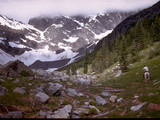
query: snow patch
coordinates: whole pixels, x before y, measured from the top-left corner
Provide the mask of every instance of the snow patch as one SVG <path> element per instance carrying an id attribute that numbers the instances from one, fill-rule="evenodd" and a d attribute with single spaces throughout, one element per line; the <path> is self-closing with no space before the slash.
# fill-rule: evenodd
<path id="1" fill-rule="evenodd" d="M 21 48 L 25 48 L 27 47 L 21 44 L 17 44 L 13 42 L 9 42 L 9 45 L 12 47 Z"/>
<path id="2" fill-rule="evenodd" d="M 106 32 L 99 34 L 100 35 L 95 34 L 95 39 L 99 39 L 99 40 L 106 36 L 114 30 L 107 30 Z"/>
<path id="3" fill-rule="evenodd" d="M 72 48 L 63 43 L 59 42 L 58 45 L 58 47 L 65 50 L 69 50 L 72 49 Z"/>
<path id="4" fill-rule="evenodd" d="M 63 39 L 64 41 L 72 43 L 76 42 L 78 39 L 78 37 L 71 37 L 68 39 Z"/>

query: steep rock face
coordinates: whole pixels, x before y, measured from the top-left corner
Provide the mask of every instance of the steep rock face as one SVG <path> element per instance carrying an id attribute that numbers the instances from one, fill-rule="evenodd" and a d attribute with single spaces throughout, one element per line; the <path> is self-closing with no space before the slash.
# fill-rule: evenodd
<path id="1" fill-rule="evenodd" d="M 43 17 L 33 18 L 29 20 L 29 24 L 30 24 L 36 27 L 36 28 L 44 31 L 44 34 L 48 41 L 49 41 L 53 44 L 52 45 L 56 47 L 58 43 L 57 51 L 59 49 L 71 49 L 74 51 L 76 51 L 85 45 L 92 43 L 101 39 L 96 37 L 102 33 L 104 33 L 109 30 L 113 30 L 117 24 L 118 24 L 123 20 L 130 15 L 134 14 L 136 12 L 127 12 L 129 13 L 121 12 L 112 12 L 110 13 L 100 14 L 89 16 L 75 16 L 69 17 L 65 16 L 47 17 Z M 78 42 L 78 45 L 74 45 L 77 44 Z"/>
<path id="2" fill-rule="evenodd" d="M 29 73 L 30 75 L 34 73 L 25 65 L 24 64 L 24 63 L 18 60 L 15 61 L 11 62 L 10 62 L 5 65 L 1 68 L 0 69 L 0 74 L 8 77 L 10 76 L 14 77 L 12 76 L 17 76 L 21 74 L 22 71 L 25 71 Z"/>

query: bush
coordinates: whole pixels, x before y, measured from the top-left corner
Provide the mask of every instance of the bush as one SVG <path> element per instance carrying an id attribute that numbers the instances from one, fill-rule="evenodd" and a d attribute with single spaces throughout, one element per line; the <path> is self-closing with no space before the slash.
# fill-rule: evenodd
<path id="1" fill-rule="evenodd" d="M 30 73 L 24 70 L 23 69 L 20 73 L 21 76 L 24 77 L 30 76 Z"/>
<path id="2" fill-rule="evenodd" d="M 94 105 L 95 107 L 96 103 L 95 101 L 90 101 L 89 103 L 90 105 Z"/>
<path id="3" fill-rule="evenodd" d="M 89 114 L 93 114 L 96 115 L 97 114 L 97 110 L 94 108 L 90 108 L 89 110 Z"/>
<path id="4" fill-rule="evenodd" d="M 64 100 L 63 103 L 63 105 L 67 105 L 72 103 L 71 102 L 66 100 Z"/>

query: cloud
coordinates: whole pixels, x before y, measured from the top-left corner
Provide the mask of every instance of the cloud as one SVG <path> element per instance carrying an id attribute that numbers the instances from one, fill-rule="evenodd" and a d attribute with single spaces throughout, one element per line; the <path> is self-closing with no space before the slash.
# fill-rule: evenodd
<path id="1" fill-rule="evenodd" d="M 27 22 L 30 18 L 42 15 L 54 15 L 52 16 L 61 15 L 65 15 L 88 14 L 94 14 L 107 11 L 108 10 L 124 10 L 122 11 L 133 10 L 142 9 L 150 6 L 157 2 L 159 0 L 0 0 L 0 14 L 2 14 L 24 22 Z"/>

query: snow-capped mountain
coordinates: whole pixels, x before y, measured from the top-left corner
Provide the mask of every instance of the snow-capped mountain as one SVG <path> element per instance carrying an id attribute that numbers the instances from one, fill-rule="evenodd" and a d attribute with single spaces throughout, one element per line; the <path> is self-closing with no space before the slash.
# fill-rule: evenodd
<path id="1" fill-rule="evenodd" d="M 70 17 L 66 16 L 46 17 L 41 17 L 33 18 L 29 20 L 29 24 L 25 24 L 21 22 L 11 19 L 5 16 L 0 15 L 0 64 L 5 64 L 10 61 L 18 59 L 25 63 L 27 66 L 31 65 L 33 69 L 37 67 L 31 64 L 35 62 L 40 60 L 42 64 L 57 64 L 58 60 L 62 62 L 63 60 L 66 61 L 65 65 L 68 64 L 81 57 L 84 56 L 85 50 L 87 48 L 89 52 L 93 51 L 94 47 L 100 39 L 104 37 L 110 33 L 116 26 L 118 24 L 123 20 L 130 15 L 134 14 L 134 12 L 130 12 L 126 13 L 122 12 L 111 12 L 113 13 L 99 14 L 92 16 L 76 16 Z M 64 64 L 60 64 L 58 67 L 53 65 L 53 66 L 47 65 L 49 66 L 42 69 L 46 69 L 53 68 L 58 68 L 64 66 Z"/>

